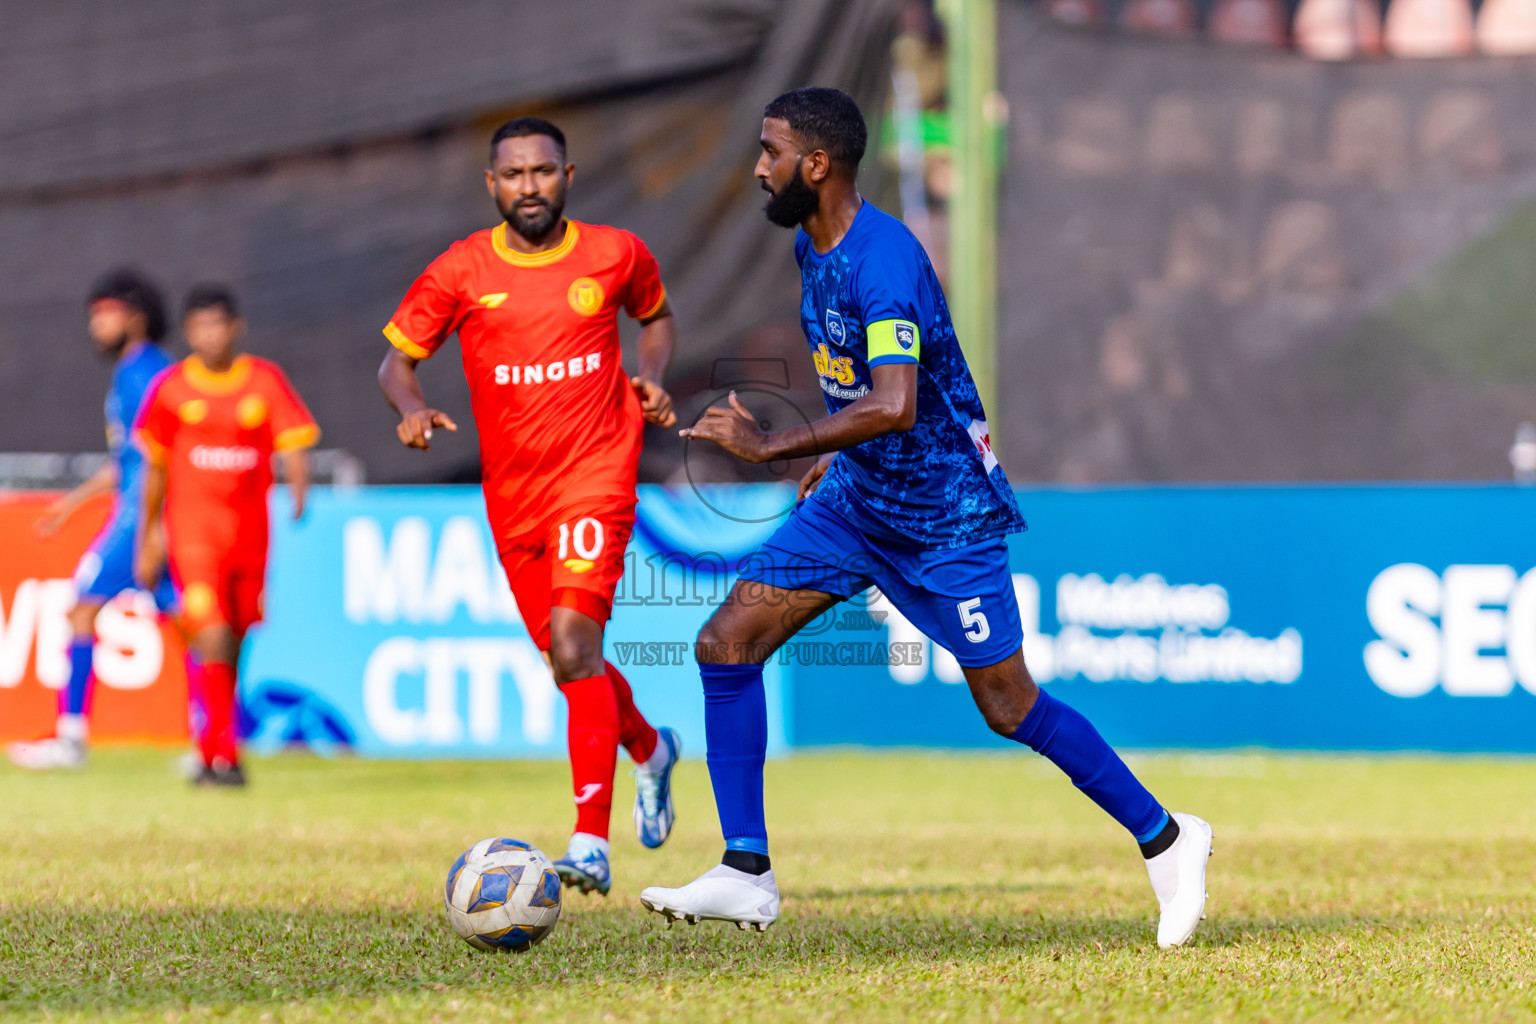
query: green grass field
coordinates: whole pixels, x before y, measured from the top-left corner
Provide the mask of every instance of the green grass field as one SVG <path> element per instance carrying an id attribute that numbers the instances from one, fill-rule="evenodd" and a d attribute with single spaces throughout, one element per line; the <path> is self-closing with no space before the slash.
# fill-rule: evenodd
<path id="1" fill-rule="evenodd" d="M 645 883 L 679 884 L 715 861 L 720 845 L 702 763 L 681 770 L 679 829 L 663 852 L 644 852 L 628 831 L 629 780 L 621 780 L 613 895 L 568 898 L 559 928 L 529 955 L 478 954 L 448 932 L 439 915 L 440 883 L 452 859 L 475 839 L 502 833 L 528 839 L 559 855 L 570 812 L 563 764 L 406 764 L 290 758 L 254 761 L 249 792 L 192 792 L 173 776 L 166 750 L 105 750 L 79 775 L 36 777 L 0 770 L 0 1019 L 138 1021 L 820 1020 L 1313 1020 L 1526 1019 L 1536 1014 L 1536 761 L 1238 755 L 1140 757 L 1134 763 L 1166 803 L 1207 816 L 1217 831 L 1208 920 L 1191 948 L 1161 953 L 1153 940 L 1155 905 L 1134 845 L 1048 765 L 1025 752 L 1017 756 L 807 755 L 769 765 L 769 812 L 785 914 L 765 937 L 711 924 L 668 927 L 637 905 Z"/>

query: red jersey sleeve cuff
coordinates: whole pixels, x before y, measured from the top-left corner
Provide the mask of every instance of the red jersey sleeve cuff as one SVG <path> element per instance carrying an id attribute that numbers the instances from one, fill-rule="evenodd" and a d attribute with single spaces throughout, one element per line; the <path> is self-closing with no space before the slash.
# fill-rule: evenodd
<path id="1" fill-rule="evenodd" d="M 279 433 L 274 437 L 273 446 L 276 451 L 284 451 L 313 448 L 318 442 L 321 435 L 319 427 L 313 423 L 308 423 L 290 428 Z"/>
<path id="2" fill-rule="evenodd" d="M 168 451 L 166 447 L 154 440 L 142 431 L 138 431 L 133 436 L 137 446 L 143 453 L 147 461 L 152 465 L 158 468 L 162 468 L 168 464 Z"/>
<path id="3" fill-rule="evenodd" d="M 383 334 L 397 349 L 414 358 L 420 360 L 428 359 L 433 355 L 431 351 L 413 341 L 391 321 L 383 329 Z"/>
<path id="4" fill-rule="evenodd" d="M 662 286 L 660 295 L 652 305 L 647 309 L 636 314 L 634 318 L 642 321 L 654 316 L 660 311 L 667 301 L 667 292 L 665 286 Z"/>

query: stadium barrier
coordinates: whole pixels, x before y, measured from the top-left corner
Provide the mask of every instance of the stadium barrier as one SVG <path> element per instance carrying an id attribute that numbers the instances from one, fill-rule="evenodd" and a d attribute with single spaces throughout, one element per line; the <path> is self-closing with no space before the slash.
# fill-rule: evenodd
<path id="1" fill-rule="evenodd" d="M 1536 752 L 1536 489 L 1507 486 L 1178 487 L 1020 490 L 1031 531 L 1010 541 L 1011 570 L 1023 613 L 1027 659 L 1039 680 L 1091 717 L 1115 744 L 1133 748 L 1265 748 Z M 255 744 L 270 749 L 293 743 L 383 757 L 540 757 L 564 753 L 563 704 L 521 621 L 498 566 L 477 488 L 317 488 L 304 522 L 290 522 L 283 493 L 274 495 L 274 553 L 267 596 L 267 621 L 248 646 L 243 695 Z M 832 609 L 768 662 L 772 748 L 839 745 L 963 747 L 999 746 L 972 706 L 957 666 L 874 593 Z M 690 640 L 729 584 L 734 566 L 770 533 L 793 501 L 793 490 L 772 486 L 642 489 L 639 517 L 609 635 L 609 657 L 629 675 L 648 716 L 679 728 L 692 755 L 703 753 L 702 711 Z M 47 729 L 67 630 L 61 622 L 69 572 L 93 525 L 83 520 L 50 545 L 11 544 L 0 570 L 0 733 L 14 737 Z M 174 738 L 186 734 L 174 635 L 143 628 L 143 610 L 126 601 L 100 670 L 96 735 Z M 41 502 L 16 497 L 0 504 L 13 539 Z M 168 671 L 145 683 L 151 661 Z"/>

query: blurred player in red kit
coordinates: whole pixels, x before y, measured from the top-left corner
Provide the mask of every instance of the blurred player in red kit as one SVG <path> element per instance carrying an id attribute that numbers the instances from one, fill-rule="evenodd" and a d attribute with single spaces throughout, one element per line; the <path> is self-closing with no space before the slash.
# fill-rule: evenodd
<path id="1" fill-rule="evenodd" d="M 205 785 L 245 785 L 236 730 L 236 672 L 244 634 L 261 619 L 269 533 L 267 494 L 273 480 L 272 453 L 279 452 L 291 487 L 294 519 L 302 518 L 309 477 L 307 450 L 319 440 L 319 427 L 277 364 L 237 351 L 244 324 L 231 291 L 216 284 L 193 288 L 185 304 L 183 327 L 192 355 L 160 374 L 140 414 L 135 433 L 147 464 L 134 575 L 147 586 L 168 568 L 180 596 L 184 630 L 202 661 L 207 727 L 199 743 L 204 768 L 195 781 Z"/>
<path id="2" fill-rule="evenodd" d="M 606 894 L 609 890 L 608 834 L 617 746 L 623 745 L 636 764 L 635 827 L 642 844 L 653 849 L 665 842 L 675 818 L 669 781 L 681 748 L 675 731 L 653 728 L 636 707 L 628 681 L 603 655 L 603 635 L 634 520 L 635 488 L 644 422 L 675 424 L 671 398 L 659 383 L 674 347 L 674 324 L 655 260 L 638 237 L 619 229 L 565 219 L 562 215 L 573 172 L 562 131 L 543 119 L 523 117 L 504 124 L 492 137 L 486 185 L 504 221 L 454 244 L 417 278 L 383 333 L 393 345 L 379 371 L 380 388 L 402 418 L 396 432 L 405 446 L 427 449 L 435 428 L 455 431 L 454 421 L 426 403 L 415 369 L 457 331 L 481 444 L 483 487 L 492 532 L 517 605 L 535 642 L 546 654 L 569 709 L 568 741 L 578 822 L 566 855 L 554 863 L 566 884 Z M 616 321 L 620 310 L 641 323 L 637 375 L 625 377 Z"/>

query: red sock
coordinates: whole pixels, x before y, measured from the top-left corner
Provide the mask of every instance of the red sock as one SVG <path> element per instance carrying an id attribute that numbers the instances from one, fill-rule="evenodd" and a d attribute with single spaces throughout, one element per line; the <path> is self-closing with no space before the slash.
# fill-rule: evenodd
<path id="1" fill-rule="evenodd" d="M 207 731 L 207 717 L 205 696 L 203 664 L 196 654 L 189 650 L 184 657 L 188 688 L 188 726 L 193 742 L 199 744 Z"/>
<path id="2" fill-rule="evenodd" d="M 636 764 L 644 763 L 654 752 L 658 739 L 657 733 L 636 707 L 630 685 L 616 666 L 605 661 L 607 676 L 611 682 L 618 708 L 619 740 Z"/>
<path id="3" fill-rule="evenodd" d="M 576 831 L 608 838 L 619 730 L 619 716 L 612 683 L 606 674 L 572 681 L 559 685 L 568 702 L 568 744 L 577 814 Z"/>
<path id="4" fill-rule="evenodd" d="M 204 663 L 202 674 L 204 705 L 207 718 L 206 729 L 199 742 L 204 764 L 211 767 L 215 758 L 222 758 L 230 765 L 238 764 L 238 751 L 235 715 L 236 670 L 233 665 L 220 662 Z"/>

